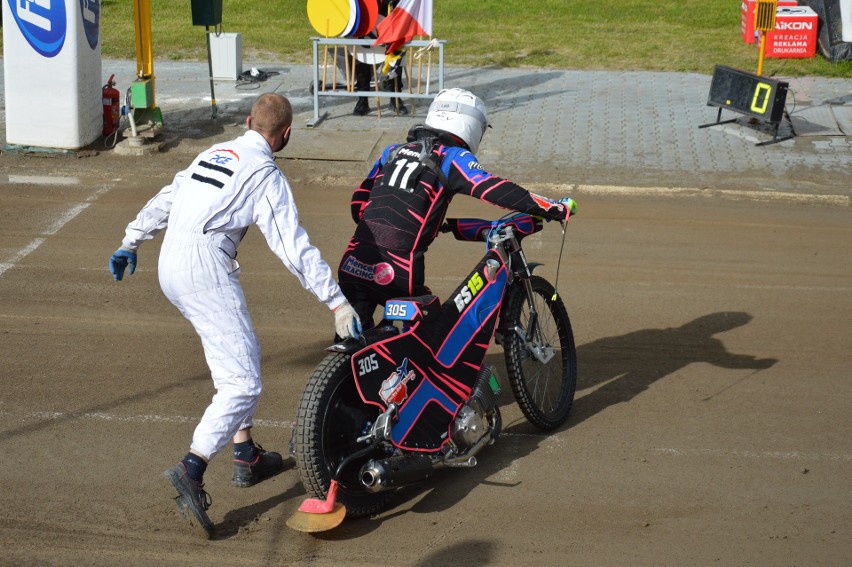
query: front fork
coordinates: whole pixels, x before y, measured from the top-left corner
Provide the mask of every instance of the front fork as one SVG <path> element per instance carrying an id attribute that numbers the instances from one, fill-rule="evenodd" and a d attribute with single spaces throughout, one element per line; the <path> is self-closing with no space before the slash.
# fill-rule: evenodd
<path id="1" fill-rule="evenodd" d="M 538 315 L 535 303 L 535 295 L 528 273 L 526 277 L 518 278 L 519 282 L 523 287 L 525 293 L 529 304 L 529 318 L 526 328 L 522 327 L 519 321 L 515 321 L 513 326 L 507 329 L 507 330 L 516 334 L 532 357 L 541 363 L 546 365 L 555 355 L 555 349 L 543 339 L 543 335 L 538 324 Z M 501 344 L 506 338 L 501 336 L 498 342 Z"/>

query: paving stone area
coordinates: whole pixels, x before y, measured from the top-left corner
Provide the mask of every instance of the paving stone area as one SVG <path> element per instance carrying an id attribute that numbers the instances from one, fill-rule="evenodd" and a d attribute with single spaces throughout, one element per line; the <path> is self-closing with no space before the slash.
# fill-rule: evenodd
<path id="1" fill-rule="evenodd" d="M 553 182 L 637 186 L 754 188 L 852 195 L 852 79 L 791 78 L 786 108 L 792 119 L 782 122 L 778 137 L 796 134 L 792 139 L 758 147 L 757 143 L 773 140 L 774 128 L 726 110 L 721 120 L 736 118 L 736 122 L 698 128 L 716 121 L 717 109 L 707 105 L 711 76 L 689 73 L 629 72 L 446 67 L 443 85 L 470 88 L 486 101 L 492 125 L 479 152 L 480 160 L 491 170 L 516 179 Z M 213 115 L 207 63 L 155 61 L 156 97 L 168 129 L 178 135 L 202 137 Z M 234 81 L 213 81 L 218 123 L 241 123 L 256 95 L 274 90 L 288 96 L 294 105 L 296 129 L 305 128 L 314 115 L 310 65 L 250 64 L 271 75 L 265 82 L 238 87 Z M 352 116 L 353 97 L 321 97 L 319 112 L 325 118 L 313 129 L 317 138 L 324 132 L 378 132 L 390 139 L 399 139 L 414 124 L 425 119 L 426 102 L 409 100 L 412 116 L 397 116 L 390 110 L 390 98 L 382 98 L 382 118 L 376 115 L 376 98 L 370 98 L 371 113 L 364 117 Z M 104 78 L 115 72 L 120 90 L 126 89 L 135 74 L 135 61 L 104 60 Z M 0 116 L 5 117 L 5 99 L 0 96 Z M 437 86 L 437 77 L 431 77 L 433 88 Z"/>

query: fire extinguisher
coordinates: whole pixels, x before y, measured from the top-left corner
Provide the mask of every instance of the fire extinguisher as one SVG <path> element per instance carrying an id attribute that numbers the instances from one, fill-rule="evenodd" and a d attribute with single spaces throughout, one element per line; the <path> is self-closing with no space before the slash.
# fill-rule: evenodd
<path id="1" fill-rule="evenodd" d="M 106 85 L 103 86 L 102 93 L 103 115 L 103 135 L 108 136 L 117 130 L 119 126 L 120 116 L 120 92 L 114 88 L 114 74 L 110 76 Z"/>

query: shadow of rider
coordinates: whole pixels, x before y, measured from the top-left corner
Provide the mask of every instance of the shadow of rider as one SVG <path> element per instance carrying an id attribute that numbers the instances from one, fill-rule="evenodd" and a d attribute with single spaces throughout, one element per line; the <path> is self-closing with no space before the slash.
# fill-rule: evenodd
<path id="1" fill-rule="evenodd" d="M 614 404 L 628 402 L 659 380 L 674 373 L 690 364 L 703 362 L 722 368 L 764 370 L 776 364 L 776 359 L 759 359 L 751 355 L 730 353 L 715 335 L 746 325 L 753 319 L 750 314 L 742 312 L 717 312 L 700 317 L 681 326 L 662 329 L 646 329 L 615 337 L 607 337 L 578 347 L 578 393 L 600 386 L 592 391 L 577 397 L 568 424 L 569 428 L 576 425 Z"/>

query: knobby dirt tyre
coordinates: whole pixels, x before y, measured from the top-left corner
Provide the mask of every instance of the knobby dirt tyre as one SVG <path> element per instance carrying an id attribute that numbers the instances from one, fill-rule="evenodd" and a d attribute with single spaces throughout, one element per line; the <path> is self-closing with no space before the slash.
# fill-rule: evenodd
<path id="1" fill-rule="evenodd" d="M 575 345 L 569 317 L 560 297 L 553 298 L 555 289 L 546 279 L 533 275 L 530 281 L 533 293 L 533 299 L 538 316 L 536 333 L 542 333 L 531 338 L 540 340 L 554 349 L 554 357 L 546 365 L 535 358 L 523 341 L 513 329 L 516 325 L 530 333 L 530 310 L 529 299 L 522 285 L 517 285 L 508 298 L 504 316 L 504 347 L 509 381 L 516 399 L 525 417 L 539 429 L 549 431 L 561 426 L 567 420 L 573 403 L 577 378 L 577 366 Z"/>
<path id="2" fill-rule="evenodd" d="M 349 354 L 330 354 L 320 363 L 311 376 L 299 403 L 294 431 L 294 449 L 296 466 L 303 484 L 309 496 L 316 498 L 326 498 L 332 477 L 338 466 L 347 456 L 364 447 L 356 442 L 357 437 L 363 435 L 379 414 L 378 408 L 364 404 L 358 393 L 351 369 Z M 369 493 L 358 479 L 360 467 L 371 457 L 365 456 L 347 466 L 340 474 L 337 501 L 346 506 L 347 516 L 360 517 L 372 515 L 384 508 L 391 496 L 389 492 Z"/>

